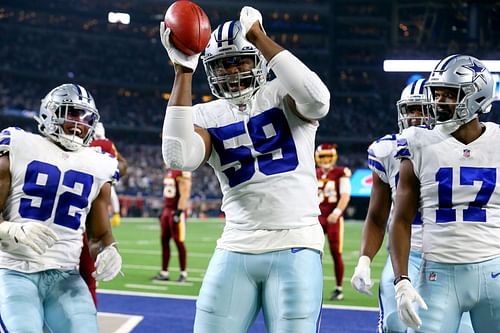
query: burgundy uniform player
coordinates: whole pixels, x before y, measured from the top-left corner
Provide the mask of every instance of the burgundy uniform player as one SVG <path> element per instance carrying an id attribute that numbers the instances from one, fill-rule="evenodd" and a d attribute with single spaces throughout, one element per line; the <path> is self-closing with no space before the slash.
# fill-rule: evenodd
<path id="1" fill-rule="evenodd" d="M 159 274 L 152 279 L 158 281 L 166 281 L 170 279 L 168 268 L 170 257 L 170 239 L 173 238 L 177 247 L 179 256 L 180 274 L 177 282 L 184 282 L 187 280 L 185 239 L 186 231 L 186 211 L 191 189 L 191 172 L 168 169 L 164 178 L 164 200 L 163 209 L 160 217 L 161 233 L 162 257 L 162 268 Z"/>
<path id="2" fill-rule="evenodd" d="M 334 263 L 334 268 L 336 279 L 336 288 L 331 295 L 330 300 L 342 300 L 344 297 L 342 290 L 342 284 L 344 272 L 344 265 L 342 257 L 343 241 L 343 214 L 348 205 L 350 198 L 350 182 L 351 170 L 346 167 L 336 166 L 337 156 L 336 145 L 330 144 L 322 144 L 316 148 L 315 156 L 317 167 L 316 171 L 318 182 L 318 192 L 321 212 L 319 218 L 322 228 L 328 239 L 330 250 Z"/>

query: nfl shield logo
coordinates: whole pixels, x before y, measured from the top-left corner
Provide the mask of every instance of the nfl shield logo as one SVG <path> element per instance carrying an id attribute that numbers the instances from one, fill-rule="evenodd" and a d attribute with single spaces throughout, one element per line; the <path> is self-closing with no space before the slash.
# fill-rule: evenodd
<path id="1" fill-rule="evenodd" d="M 471 153 L 470 149 L 464 149 L 463 151 L 463 155 L 465 158 L 469 158 L 471 154 Z"/>
<path id="2" fill-rule="evenodd" d="M 430 272 L 429 275 L 429 281 L 436 281 L 437 279 L 437 274 L 434 272 Z"/>

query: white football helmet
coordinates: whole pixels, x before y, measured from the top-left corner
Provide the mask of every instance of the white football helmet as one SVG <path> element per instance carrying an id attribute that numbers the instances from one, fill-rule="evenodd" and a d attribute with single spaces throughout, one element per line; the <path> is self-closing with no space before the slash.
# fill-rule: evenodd
<path id="1" fill-rule="evenodd" d="M 431 121 L 443 126 L 442 129 L 448 133 L 453 133 L 462 125 L 477 117 L 478 114 L 490 112 L 491 104 L 494 100 L 494 82 L 492 76 L 484 64 L 474 57 L 466 55 L 451 55 L 440 61 L 430 75 L 425 85 L 434 112 Z M 434 97 L 434 92 L 436 87 L 457 89 L 457 100 L 453 116 L 449 117 L 441 116 Z"/>
<path id="2" fill-rule="evenodd" d="M 227 99 L 237 105 L 245 105 L 254 94 L 266 81 L 268 73 L 265 60 L 260 51 L 243 36 L 243 31 L 239 21 L 229 21 L 220 25 L 213 31 L 208 45 L 202 58 L 208 81 L 212 94 L 218 98 Z M 227 67 L 240 65 L 242 59 L 246 59 L 250 57 L 254 64 L 253 69 L 243 72 L 231 73 L 227 71 Z"/>
<path id="3" fill-rule="evenodd" d="M 404 88 L 401 94 L 400 100 L 396 103 L 398 114 L 398 124 L 400 131 L 411 126 L 420 125 L 428 125 L 429 118 L 431 110 L 427 95 L 424 88 L 425 79 L 420 79 L 411 83 Z M 422 114 L 417 116 L 415 114 L 417 111 Z"/>
<path id="4" fill-rule="evenodd" d="M 40 109 L 39 116 L 34 117 L 38 123 L 38 128 L 40 133 L 58 143 L 67 150 L 74 151 L 88 145 L 93 137 L 95 127 L 99 119 L 99 114 L 92 96 L 84 87 L 74 84 L 63 84 L 53 89 L 42 99 Z"/>

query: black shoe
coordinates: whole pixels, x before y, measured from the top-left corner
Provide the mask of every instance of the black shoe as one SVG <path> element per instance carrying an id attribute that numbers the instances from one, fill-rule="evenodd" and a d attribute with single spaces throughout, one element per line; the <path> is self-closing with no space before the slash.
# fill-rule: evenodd
<path id="1" fill-rule="evenodd" d="M 342 291 L 338 289 L 336 289 L 332 294 L 330 298 L 331 301 L 339 301 L 344 299 L 344 295 Z"/>
<path id="2" fill-rule="evenodd" d="M 177 280 L 177 282 L 178 282 L 182 283 L 187 282 L 187 276 L 182 275 L 181 274 Z"/>
<path id="3" fill-rule="evenodd" d="M 166 276 L 159 274 L 155 276 L 151 279 L 154 281 L 170 281 L 169 276 Z"/>

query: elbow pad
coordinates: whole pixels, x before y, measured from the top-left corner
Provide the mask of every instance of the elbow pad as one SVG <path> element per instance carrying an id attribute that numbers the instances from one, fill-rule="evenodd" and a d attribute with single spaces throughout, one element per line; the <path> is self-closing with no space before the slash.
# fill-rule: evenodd
<path id="1" fill-rule="evenodd" d="M 195 132 L 192 117 L 192 107 L 182 106 L 169 106 L 167 109 L 163 126 L 162 139 L 162 154 L 164 161 L 168 168 L 186 171 L 193 171 L 199 167 L 204 160 L 205 152 L 205 145 L 203 140 L 200 135 Z"/>
<path id="2" fill-rule="evenodd" d="M 327 87 L 321 80 L 317 74 L 312 71 L 302 62 L 288 51 L 285 50 L 274 56 L 269 62 L 269 66 L 273 71 L 280 82 L 285 88 L 288 93 L 294 100 L 296 104 L 298 112 L 307 119 L 319 119 L 324 117 L 329 111 L 330 93 Z"/>

